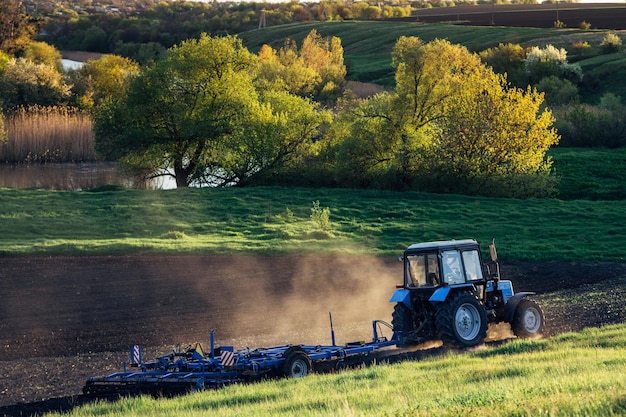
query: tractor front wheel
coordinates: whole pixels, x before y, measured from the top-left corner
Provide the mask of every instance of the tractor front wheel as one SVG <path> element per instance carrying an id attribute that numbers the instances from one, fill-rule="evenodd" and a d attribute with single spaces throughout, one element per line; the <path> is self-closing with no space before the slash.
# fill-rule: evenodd
<path id="1" fill-rule="evenodd" d="M 467 292 L 462 291 L 452 293 L 446 301 L 437 306 L 435 317 L 437 331 L 442 340 L 445 345 L 451 345 L 461 348 L 465 348 L 475 346 L 481 344 L 486 336 L 487 330 L 487 318 L 485 309 L 477 297 Z"/>
<path id="2" fill-rule="evenodd" d="M 520 338 L 527 338 L 538 337 L 543 333 L 545 321 L 543 312 L 540 306 L 532 300 L 528 299 L 523 299 L 519 301 L 511 322 L 511 329 L 516 336 Z"/>

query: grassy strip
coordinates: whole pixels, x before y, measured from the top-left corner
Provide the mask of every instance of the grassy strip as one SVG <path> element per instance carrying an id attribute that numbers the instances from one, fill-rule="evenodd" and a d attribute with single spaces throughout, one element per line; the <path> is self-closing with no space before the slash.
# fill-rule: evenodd
<path id="1" fill-rule="evenodd" d="M 302 252 L 335 252 L 395 256 L 413 242 L 472 237 L 486 244 L 493 236 L 498 239 L 502 260 L 586 260 L 623 261 L 626 236 L 622 214 L 626 212 L 626 201 L 565 201 L 554 199 L 521 200 L 367 190 L 261 187 L 242 189 L 187 189 L 160 191 L 125 190 L 100 192 L 62 192 L 56 191 L 0 189 L 0 254 L 59 254 L 137 252 L 244 252 L 261 253 Z M 320 208 L 330 208 L 328 230 L 311 218 L 314 201 L 320 201 Z"/>
<path id="2" fill-rule="evenodd" d="M 406 362 L 394 365 L 382 365 L 329 375 L 312 375 L 304 379 L 270 381 L 252 385 L 234 386 L 216 391 L 202 392 L 179 398 L 158 400 L 146 397 L 131 398 L 113 404 L 99 403 L 75 409 L 69 416 L 205 416 L 208 412 L 212 416 L 353 416 L 357 415 L 386 416 L 562 416 L 617 416 L 626 413 L 626 379 L 623 370 L 626 366 L 626 325 L 617 325 L 565 334 L 545 340 L 516 340 L 498 347 L 490 347 L 464 354 L 453 353 L 416 362 Z"/>
<path id="3" fill-rule="evenodd" d="M 605 149 L 558 148 L 549 151 L 554 161 L 553 167 L 556 174 L 560 179 L 559 190 L 559 198 L 564 199 L 617 200 L 626 199 L 626 148 L 609 150 Z"/>

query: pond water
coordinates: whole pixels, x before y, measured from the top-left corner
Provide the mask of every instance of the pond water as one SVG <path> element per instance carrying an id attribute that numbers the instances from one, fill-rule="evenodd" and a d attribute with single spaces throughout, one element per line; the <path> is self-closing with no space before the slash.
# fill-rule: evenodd
<path id="1" fill-rule="evenodd" d="M 175 188 L 175 182 L 164 178 L 152 180 L 147 183 L 134 180 L 121 174 L 115 162 L 97 162 L 99 163 L 55 164 L 24 164 L 16 165 L 0 164 L 0 187 L 25 188 L 41 188 L 57 190 L 80 190 L 89 189 L 106 185 L 119 185 L 129 188 L 154 189 L 166 189 Z"/>
<path id="2" fill-rule="evenodd" d="M 76 61 L 68 59 L 62 59 L 62 65 L 65 71 L 66 70 L 76 70 L 81 68 L 85 64 L 82 62 Z"/>

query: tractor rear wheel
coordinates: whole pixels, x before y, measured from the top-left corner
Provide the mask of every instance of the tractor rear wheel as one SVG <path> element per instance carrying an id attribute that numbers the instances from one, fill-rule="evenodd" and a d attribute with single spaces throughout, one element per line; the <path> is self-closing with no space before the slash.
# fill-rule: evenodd
<path id="1" fill-rule="evenodd" d="M 487 318 L 485 309 L 477 297 L 467 292 L 453 292 L 446 301 L 437 306 L 435 314 L 435 319 L 437 331 L 442 340 L 445 345 L 451 345 L 461 348 L 471 347 L 481 344 L 486 336 L 487 330 Z"/>
<path id="2" fill-rule="evenodd" d="M 414 329 L 411 312 L 405 304 L 401 303 L 397 303 L 394 307 L 394 310 L 392 314 L 392 323 L 393 331 L 397 332 L 408 333 Z"/>
<path id="3" fill-rule="evenodd" d="M 528 299 L 523 299 L 519 301 L 511 322 L 511 329 L 516 336 L 520 338 L 527 338 L 538 337 L 543 333 L 545 321 L 543 312 L 540 306 L 532 300 Z"/>
<path id="4" fill-rule="evenodd" d="M 398 303 L 394 306 L 394 310 L 392 314 L 392 325 L 393 331 L 401 334 L 401 345 L 410 345 L 419 343 L 424 338 L 419 338 L 414 334 L 415 326 L 411 311 L 404 303 Z"/>
<path id="5" fill-rule="evenodd" d="M 312 368 L 312 364 L 311 360 L 303 350 L 296 348 L 290 348 L 284 354 L 285 361 L 282 367 L 282 371 L 285 376 L 289 378 L 299 378 L 307 376 L 310 372 Z"/>

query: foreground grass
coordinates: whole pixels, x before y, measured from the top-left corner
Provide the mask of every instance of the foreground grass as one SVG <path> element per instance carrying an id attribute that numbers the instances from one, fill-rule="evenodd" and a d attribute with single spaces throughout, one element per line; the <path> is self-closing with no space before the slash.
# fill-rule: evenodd
<path id="1" fill-rule="evenodd" d="M 312 375 L 304 379 L 270 381 L 252 385 L 234 386 L 222 390 L 202 392 L 179 398 L 158 400 L 147 397 L 131 398 L 113 404 L 97 403 L 74 410 L 69 416 L 248 416 L 524 416 L 616 416 L 626 414 L 626 324 L 591 329 L 578 333 L 570 333 L 543 340 L 514 341 L 500 346 L 483 348 L 472 353 L 458 354 L 453 353 L 416 362 L 406 362 L 394 365 L 380 365 L 332 375 Z"/>
<path id="2" fill-rule="evenodd" d="M 448 239 L 474 238 L 486 244 L 493 236 L 498 239 L 502 260 L 606 260 L 621 261 L 625 260 L 626 232 L 623 221 L 626 210 L 626 201 L 565 201 L 554 199 L 522 200 L 364 190 L 261 187 L 241 189 L 186 189 L 159 191 L 123 190 L 96 192 L 68 192 L 37 190 L 0 189 L 0 254 L 56 254 L 136 252 L 250 252 L 263 254 L 287 252 L 334 252 L 394 256 L 408 245 L 420 241 Z M 329 227 L 326 231 L 310 218 L 313 201 L 330 209 Z"/>

